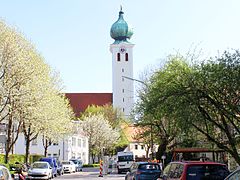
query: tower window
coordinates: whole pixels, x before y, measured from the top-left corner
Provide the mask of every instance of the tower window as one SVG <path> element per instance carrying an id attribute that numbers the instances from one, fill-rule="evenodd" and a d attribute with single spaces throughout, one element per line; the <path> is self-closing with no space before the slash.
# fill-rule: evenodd
<path id="1" fill-rule="evenodd" d="M 123 94 L 124 93 L 124 89 L 122 89 Z"/>
<path id="2" fill-rule="evenodd" d="M 124 103 L 124 99 L 123 97 L 123 101 Z"/>
<path id="3" fill-rule="evenodd" d="M 120 61 L 120 53 L 117 53 L 117 61 Z"/>
<path id="4" fill-rule="evenodd" d="M 124 81 L 124 77 L 122 77 L 122 81 Z"/>
<path id="5" fill-rule="evenodd" d="M 124 68 L 122 68 L 122 72 L 124 72 Z"/>
<path id="6" fill-rule="evenodd" d="M 125 109 L 123 107 L 122 109 L 123 113 Z"/>
<path id="7" fill-rule="evenodd" d="M 126 53 L 125 56 L 125 61 L 128 61 L 128 53 Z"/>

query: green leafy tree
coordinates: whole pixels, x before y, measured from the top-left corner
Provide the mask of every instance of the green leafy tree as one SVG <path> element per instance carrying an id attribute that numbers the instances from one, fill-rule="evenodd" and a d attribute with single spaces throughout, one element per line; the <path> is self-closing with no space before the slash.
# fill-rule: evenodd
<path id="1" fill-rule="evenodd" d="M 185 58 L 172 57 L 165 67 L 155 72 L 150 79 L 151 83 L 149 89 L 144 98 L 145 102 L 143 111 L 155 115 L 153 116 L 159 115 L 159 118 L 153 118 L 161 122 L 161 118 L 168 119 L 171 127 L 178 127 L 178 139 L 183 133 L 185 137 L 198 137 L 199 133 L 206 138 L 209 142 L 231 154 L 238 164 L 240 160 L 237 150 L 239 142 L 239 103 L 239 94 L 240 84 L 239 80 L 240 64 L 240 54 L 237 50 L 234 53 L 226 52 L 220 57 L 213 58 L 200 64 L 189 65 L 184 59 Z"/>

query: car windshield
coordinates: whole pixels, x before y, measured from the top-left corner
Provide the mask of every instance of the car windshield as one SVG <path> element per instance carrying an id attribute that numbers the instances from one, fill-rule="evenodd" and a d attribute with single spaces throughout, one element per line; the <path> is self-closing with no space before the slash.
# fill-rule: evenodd
<path id="1" fill-rule="evenodd" d="M 192 165 L 194 166 L 189 166 L 187 170 L 187 180 L 213 180 L 211 179 L 217 180 L 221 180 L 225 178 L 229 173 L 228 169 L 224 166 L 220 165 Z"/>
<path id="2" fill-rule="evenodd" d="M 45 163 L 34 163 L 32 166 L 32 168 L 35 168 L 44 169 L 48 168 L 48 165 Z"/>
<path id="3" fill-rule="evenodd" d="M 62 162 L 62 164 L 70 164 L 70 162 Z"/>
<path id="4" fill-rule="evenodd" d="M 140 170 L 159 170 L 160 169 L 159 165 L 155 164 L 140 164 L 139 167 Z"/>
<path id="5" fill-rule="evenodd" d="M 125 156 L 118 156 L 118 161 L 120 162 L 129 161 L 133 161 L 133 155 L 127 155 Z"/>
<path id="6" fill-rule="evenodd" d="M 75 164 L 77 164 L 79 162 L 76 160 L 70 160 Z"/>

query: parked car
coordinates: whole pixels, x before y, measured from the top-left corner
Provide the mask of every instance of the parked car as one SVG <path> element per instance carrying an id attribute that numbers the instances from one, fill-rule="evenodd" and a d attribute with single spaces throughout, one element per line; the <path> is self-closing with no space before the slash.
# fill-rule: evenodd
<path id="1" fill-rule="evenodd" d="M 240 179 L 240 168 L 237 168 L 237 169 L 227 176 L 224 180 L 236 180 Z"/>
<path id="2" fill-rule="evenodd" d="M 57 175 L 57 163 L 56 158 L 52 157 L 43 157 L 45 158 L 40 158 L 40 160 L 38 161 L 48 162 L 52 168 L 52 176 L 56 177 Z"/>
<path id="3" fill-rule="evenodd" d="M 229 175 L 229 171 L 226 165 L 224 164 L 213 162 L 192 161 L 187 161 L 185 162 L 172 162 L 166 166 L 161 176 L 161 179 L 166 180 L 180 180 L 178 179 L 185 180 L 203 180 L 201 179 L 208 180 L 223 180 Z"/>
<path id="4" fill-rule="evenodd" d="M 4 165 L 0 165 L 0 180 L 12 180 L 12 177 L 9 171 Z"/>
<path id="5" fill-rule="evenodd" d="M 125 180 L 138 180 L 142 179 L 151 180 L 157 180 L 160 176 L 161 173 L 160 166 L 158 163 L 148 162 L 134 162 L 130 168 L 130 171 L 128 171 L 125 177 Z"/>
<path id="6" fill-rule="evenodd" d="M 71 161 L 63 161 L 62 164 L 64 173 L 68 173 L 66 172 L 71 173 L 75 172 L 74 173 L 76 172 L 76 168 L 75 164 Z"/>
<path id="7" fill-rule="evenodd" d="M 82 171 L 83 165 L 83 164 L 82 160 L 78 159 L 70 159 L 70 161 L 71 161 L 75 164 L 76 168 L 76 172 Z"/>
<path id="8" fill-rule="evenodd" d="M 48 162 L 39 161 L 35 161 L 37 162 L 34 162 L 28 172 L 27 180 L 28 179 L 47 179 L 47 180 L 52 178 L 52 168 Z"/>

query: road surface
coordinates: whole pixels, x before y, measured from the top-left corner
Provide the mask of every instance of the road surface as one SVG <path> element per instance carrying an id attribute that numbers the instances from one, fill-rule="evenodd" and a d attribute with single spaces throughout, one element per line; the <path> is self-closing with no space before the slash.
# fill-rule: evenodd
<path id="1" fill-rule="evenodd" d="M 59 177 L 52 179 L 55 180 L 64 180 L 62 179 L 71 180 L 81 179 L 90 180 L 108 180 L 124 180 L 125 178 L 125 174 L 120 174 L 112 173 L 107 175 L 103 175 L 103 177 L 98 177 L 99 175 L 99 169 L 97 168 L 84 168 L 82 172 L 78 172 L 69 174 L 65 174 L 62 176 L 57 176 Z"/>

